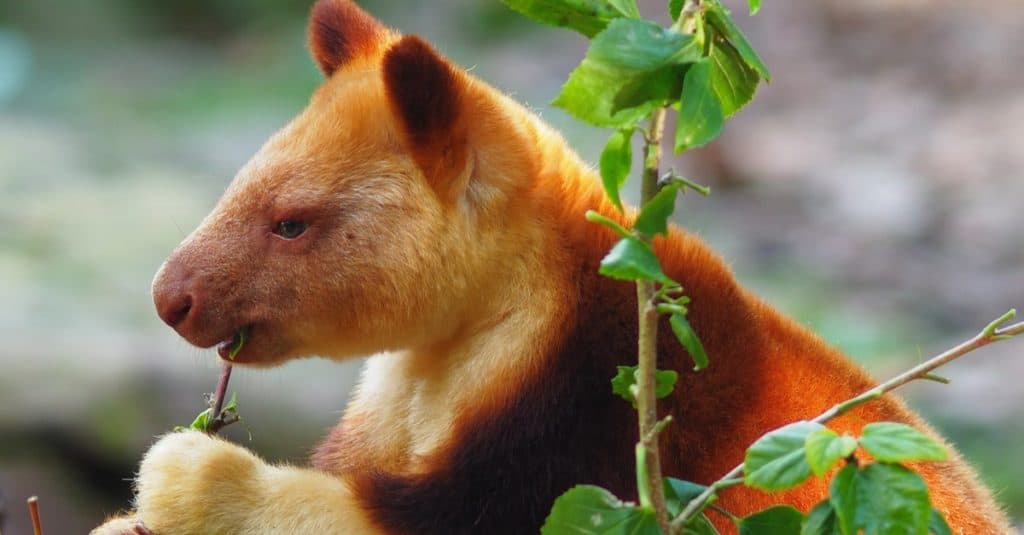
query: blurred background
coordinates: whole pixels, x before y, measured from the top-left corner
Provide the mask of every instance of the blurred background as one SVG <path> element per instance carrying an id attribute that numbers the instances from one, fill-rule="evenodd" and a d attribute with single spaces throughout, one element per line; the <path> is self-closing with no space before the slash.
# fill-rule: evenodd
<path id="1" fill-rule="evenodd" d="M 218 366 L 212 353 L 188 347 L 156 318 L 149 295 L 150 278 L 167 254 L 208 213 L 234 173 L 270 134 L 301 109 L 321 77 L 304 49 L 307 1 L 233 0 L 129 1 L 16 0 L 0 3 L 0 304 L 0 529 L 9 535 L 30 532 L 24 498 L 38 494 L 47 533 L 81 533 L 129 502 L 128 479 L 154 436 L 191 420 L 216 382 Z M 677 210 L 679 222 L 700 233 L 728 258 L 743 282 L 853 356 L 878 376 L 888 376 L 968 336 L 1010 307 L 1024 307 L 1024 241 L 1021 237 L 1024 194 L 1024 24 L 1018 1 L 892 0 L 769 0 L 758 18 L 747 18 L 742 4 L 728 2 L 774 73 L 774 82 L 728 125 L 721 140 L 670 165 L 715 189 L 710 199 L 687 196 Z M 390 25 L 425 36 L 462 65 L 536 109 L 593 162 L 608 134 L 582 125 L 547 105 L 586 49 L 584 39 L 567 31 L 538 26 L 508 11 L 498 0 L 365 1 L 368 9 Z M 953 383 L 913 385 L 903 393 L 963 450 L 1016 519 L 1024 519 L 1024 388 L 1024 340 L 985 349 L 943 370 Z M 300 462 L 341 413 L 360 362 L 337 364 L 307 359 L 271 371 L 236 370 L 232 383 L 247 427 L 229 427 L 228 434 L 271 459 Z M 664 1 L 640 1 L 646 14 L 663 18 Z"/>

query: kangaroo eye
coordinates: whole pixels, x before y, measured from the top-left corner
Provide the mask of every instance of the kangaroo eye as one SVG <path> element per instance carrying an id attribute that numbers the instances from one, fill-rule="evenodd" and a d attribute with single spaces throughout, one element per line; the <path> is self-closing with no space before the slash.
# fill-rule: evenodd
<path id="1" fill-rule="evenodd" d="M 294 239 L 299 237 L 307 230 L 308 226 L 306 223 L 295 220 L 283 220 L 277 224 L 273 232 L 285 239 Z"/>

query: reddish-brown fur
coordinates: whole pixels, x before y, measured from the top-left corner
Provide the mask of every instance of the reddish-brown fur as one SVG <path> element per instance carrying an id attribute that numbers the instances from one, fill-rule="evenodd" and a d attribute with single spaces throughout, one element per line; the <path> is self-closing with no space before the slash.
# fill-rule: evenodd
<path id="1" fill-rule="evenodd" d="M 325 75 L 330 76 L 338 67 L 347 63 L 358 57 L 367 55 L 387 39 L 387 31 L 382 25 L 351 2 L 318 2 L 314 6 L 310 16 L 309 39 L 310 49 Z"/>
<path id="2" fill-rule="evenodd" d="M 556 496 L 578 483 L 600 484 L 623 498 L 634 498 L 633 447 L 637 437 L 635 413 L 609 390 L 616 365 L 631 363 L 636 351 L 636 294 L 632 285 L 598 276 L 598 265 L 617 237 L 583 218 L 589 208 L 628 224 L 606 199 L 593 173 L 537 118 L 444 59 L 422 40 L 385 29 L 347 0 L 320 0 L 311 16 L 310 47 L 329 79 L 295 121 L 274 137 L 240 173 L 216 209 L 167 261 L 154 282 L 154 299 L 161 317 L 192 343 L 208 348 L 248 325 L 252 335 L 237 358 L 239 364 L 268 365 L 314 353 L 338 359 L 390 350 L 372 358 L 346 415 L 313 455 L 316 472 L 266 466 L 242 449 L 196 435 L 169 435 L 156 444 L 141 465 L 138 513 L 147 524 L 188 533 L 284 530 L 280 526 L 332 526 L 337 532 L 426 533 L 536 533 Z M 681 371 L 676 393 L 660 402 L 659 411 L 675 418 L 660 439 L 666 475 L 708 484 L 742 460 L 746 446 L 768 430 L 809 417 L 868 388 L 873 381 L 840 353 L 739 286 L 726 264 L 699 239 L 676 228 L 654 245 L 668 274 L 683 284 L 692 300 L 690 319 L 713 361 L 707 371 L 692 372 L 690 358 L 662 324 L 658 367 Z M 1008 533 L 1006 517 L 956 454 L 949 462 L 920 464 L 935 502 L 958 534 Z M 806 510 L 827 495 L 826 479 L 818 478 L 796 489 L 771 495 L 740 487 L 727 490 L 718 504 L 741 516 L 782 501 Z M 828 424 L 839 432 L 857 433 L 867 421 L 896 420 L 933 432 L 895 397 L 885 397 Z M 301 220 L 310 226 L 300 237 L 284 238 L 273 231 L 281 220 Z M 735 531 L 730 521 L 713 518 L 723 533 Z"/>

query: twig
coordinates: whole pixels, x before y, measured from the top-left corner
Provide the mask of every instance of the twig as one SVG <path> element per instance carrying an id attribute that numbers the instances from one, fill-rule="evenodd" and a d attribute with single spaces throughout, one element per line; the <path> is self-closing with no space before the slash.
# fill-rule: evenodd
<path id="1" fill-rule="evenodd" d="M 34 535 L 43 535 L 38 508 L 38 496 L 33 496 L 27 499 L 27 503 L 33 528 Z"/>
<path id="2" fill-rule="evenodd" d="M 837 404 L 810 421 L 822 424 L 845 413 L 862 404 L 877 398 L 916 379 L 931 380 L 934 370 L 960 357 L 989 344 L 1024 334 L 1024 321 L 1005 327 L 1000 327 L 1016 316 L 1016 310 L 1012 309 L 986 326 L 981 332 L 970 339 L 895 377 L 849 400 Z M 687 507 L 671 522 L 669 534 L 676 534 L 695 516 L 704 509 L 709 501 L 720 489 L 742 483 L 743 467 L 742 462 L 688 503 Z"/>
<path id="3" fill-rule="evenodd" d="M 638 462 L 644 465 L 638 472 L 638 491 L 643 506 L 654 508 L 659 526 L 665 533 L 670 526 L 662 481 L 657 432 L 659 428 L 656 395 L 657 343 L 659 314 L 656 309 L 654 299 L 657 289 L 654 282 L 637 280 L 638 330 L 638 343 L 637 402 L 640 443 L 637 448 Z M 641 190 L 641 207 L 651 200 L 658 192 L 662 137 L 666 114 L 666 108 L 659 108 L 651 117 L 645 138 L 644 155 L 644 166 Z M 646 242 L 650 237 L 641 236 Z"/>
<path id="4" fill-rule="evenodd" d="M 211 401 L 211 417 L 206 431 L 210 434 L 216 434 L 220 429 L 237 421 L 237 415 L 228 415 L 224 414 L 223 407 L 226 395 L 228 383 L 230 379 L 232 368 L 231 363 L 224 363 L 213 398 Z"/>

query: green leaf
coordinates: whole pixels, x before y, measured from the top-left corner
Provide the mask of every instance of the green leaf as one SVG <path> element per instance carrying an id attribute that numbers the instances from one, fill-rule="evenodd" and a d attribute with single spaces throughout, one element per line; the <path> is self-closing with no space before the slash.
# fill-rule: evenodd
<path id="1" fill-rule="evenodd" d="M 636 398 L 634 393 L 636 382 L 636 378 L 637 366 L 617 366 L 617 374 L 611 379 L 612 391 L 630 403 L 636 408 Z"/>
<path id="2" fill-rule="evenodd" d="M 843 535 L 856 535 L 857 496 L 856 491 L 858 467 L 855 463 L 849 463 L 837 472 L 830 485 L 829 501 L 837 518 L 837 526 Z"/>
<path id="3" fill-rule="evenodd" d="M 197 415 L 189 427 L 192 429 L 198 430 L 206 432 L 209 426 L 211 415 L 212 409 L 206 409 Z"/>
<path id="4" fill-rule="evenodd" d="M 237 413 L 237 392 L 233 392 L 228 402 L 222 409 L 223 412 L 233 412 Z"/>
<path id="5" fill-rule="evenodd" d="M 677 517 L 691 501 L 705 491 L 708 487 L 691 482 L 672 478 L 665 478 L 664 484 L 665 490 L 666 504 L 670 517 Z M 704 514 L 700 513 L 696 516 L 683 528 L 682 535 L 718 535 L 718 531 Z"/>
<path id="6" fill-rule="evenodd" d="M 592 223 L 597 223 L 609 228 L 621 237 L 625 238 L 631 236 L 630 232 L 617 222 L 593 210 L 588 210 L 585 215 L 585 218 Z"/>
<path id="7" fill-rule="evenodd" d="M 634 229 L 647 236 L 653 236 L 657 234 L 667 235 L 668 227 L 668 220 L 674 211 L 676 198 L 681 186 L 677 183 L 665 185 L 650 201 L 644 205 L 634 225 Z"/>
<path id="8" fill-rule="evenodd" d="M 830 490 L 830 501 L 837 515 L 839 527 L 844 535 L 856 535 L 860 529 L 869 534 L 887 535 L 892 534 L 927 535 L 932 514 L 927 488 L 922 477 L 900 465 L 876 462 L 861 470 L 854 464 L 848 464 L 834 477 Z"/>
<path id="9" fill-rule="evenodd" d="M 636 408 L 637 375 L 639 370 L 637 366 L 617 366 L 617 374 L 611 380 L 613 392 L 632 404 Z M 659 399 L 669 396 L 673 390 L 678 378 L 677 372 L 670 370 L 655 370 L 655 397 Z"/>
<path id="10" fill-rule="evenodd" d="M 625 14 L 610 1 L 606 0 L 503 0 L 505 4 L 514 10 L 538 22 L 553 26 L 570 28 L 590 38 L 602 31 L 610 21 Z"/>
<path id="11" fill-rule="evenodd" d="M 713 89 L 711 64 L 706 61 L 702 61 L 691 66 L 685 75 L 677 121 L 675 147 L 677 153 L 706 144 L 719 135 L 724 124 L 723 110 Z"/>
<path id="12" fill-rule="evenodd" d="M 729 11 L 716 0 L 709 0 L 704 3 L 706 10 L 706 19 L 713 28 L 719 33 L 735 48 L 746 65 L 755 71 L 765 80 L 770 82 L 771 76 L 766 66 L 746 38 L 740 29 L 732 19 Z"/>
<path id="13" fill-rule="evenodd" d="M 656 370 L 655 373 L 656 382 L 655 393 L 657 399 L 661 399 L 670 395 L 673 391 L 678 378 L 678 373 L 673 370 Z"/>
<path id="14" fill-rule="evenodd" d="M 752 100 L 760 80 L 758 74 L 747 65 L 732 46 L 720 38 L 716 38 L 708 60 L 712 64 L 711 77 L 712 90 L 718 99 L 724 116 L 728 118 Z"/>
<path id="15" fill-rule="evenodd" d="M 953 535 L 952 530 L 943 517 L 942 514 L 933 508 L 929 519 L 928 530 L 932 535 Z"/>
<path id="16" fill-rule="evenodd" d="M 631 281 L 640 280 L 646 280 L 664 283 L 672 283 L 671 279 L 664 274 L 657 258 L 648 244 L 634 237 L 627 237 L 620 240 L 600 263 L 599 273 L 614 279 Z"/>
<path id="17" fill-rule="evenodd" d="M 684 6 L 685 0 L 669 0 L 669 13 L 673 21 L 678 20 Z"/>
<path id="18" fill-rule="evenodd" d="M 805 421 L 801 421 L 783 427 L 768 433 L 760 438 L 747 450 L 744 462 L 745 483 L 749 486 L 769 491 L 782 490 L 798 485 L 810 477 L 811 469 L 807 461 L 804 446 L 808 435 L 823 428 L 821 424 Z"/>
<path id="19" fill-rule="evenodd" d="M 699 60 L 702 54 L 700 46 L 692 35 L 664 28 L 650 21 L 627 19 L 616 19 L 594 39 L 584 59 L 572 73 L 553 104 L 562 108 L 578 119 L 599 126 L 620 128 L 632 126 L 635 122 L 672 97 L 671 90 L 676 83 L 675 78 L 681 65 Z"/>
<path id="20" fill-rule="evenodd" d="M 924 480 L 917 474 L 900 465 L 876 462 L 858 472 L 856 480 L 856 499 L 857 503 L 856 524 L 868 534 L 893 535 L 927 535 L 931 511 L 928 492 Z"/>
<path id="21" fill-rule="evenodd" d="M 597 535 L 661 535 L 654 512 L 624 503 L 606 490 L 599 487 L 588 485 L 577 485 L 557 499 L 541 530 L 541 535 L 559 535 L 569 533 L 575 533 Z"/>
<path id="22" fill-rule="evenodd" d="M 769 508 L 737 521 L 740 535 L 799 535 L 804 519 L 804 515 L 794 508 L 786 504 Z"/>
<path id="23" fill-rule="evenodd" d="M 700 45 L 695 39 L 693 35 L 666 28 L 647 20 L 619 19 L 610 23 L 606 29 L 594 39 L 587 53 L 586 58 L 620 70 L 625 73 L 635 73 L 648 72 L 671 64 L 688 63 L 698 61 L 702 55 Z"/>
<path id="24" fill-rule="evenodd" d="M 831 504 L 828 500 L 824 500 L 817 505 L 809 512 L 805 521 L 801 528 L 800 535 L 840 535 L 837 518 L 834 510 Z"/>
<path id="25" fill-rule="evenodd" d="M 645 84 L 647 76 L 624 76 L 619 70 L 586 59 L 571 73 L 568 80 L 552 104 L 563 109 L 576 118 L 596 126 L 613 128 L 630 127 L 663 103 L 653 100 L 627 107 L 616 104 L 616 95 L 638 79 L 641 85 Z"/>
<path id="26" fill-rule="evenodd" d="M 685 348 L 695 363 L 694 370 L 699 371 L 705 368 L 709 365 L 709 359 L 701 342 L 696 333 L 684 315 L 676 313 L 671 315 L 669 321 L 671 328 L 677 339 Z"/>
<path id="27" fill-rule="evenodd" d="M 675 517 L 679 515 L 688 503 L 707 490 L 707 486 L 687 481 L 669 477 L 664 479 L 665 496 L 667 509 L 671 517 Z"/>
<path id="28" fill-rule="evenodd" d="M 748 0 L 749 14 L 752 16 L 756 15 L 759 11 L 761 6 L 761 0 Z"/>
<path id="29" fill-rule="evenodd" d="M 621 86 L 618 90 L 613 99 L 610 113 L 614 116 L 624 110 L 630 110 L 634 108 L 647 109 L 666 105 L 677 100 L 682 88 L 682 84 L 688 65 L 669 65 L 633 78 Z"/>
<path id="30" fill-rule="evenodd" d="M 805 450 L 808 462 L 815 475 L 822 476 L 832 468 L 836 462 L 851 455 L 857 447 L 857 441 L 852 437 L 845 435 L 841 437 L 831 429 L 823 428 L 808 435 L 805 444 Z"/>
<path id="31" fill-rule="evenodd" d="M 627 180 L 632 163 L 632 151 L 631 140 L 633 128 L 619 130 L 612 134 L 600 156 L 600 172 L 605 193 L 616 207 L 621 211 L 622 207 L 620 196 L 620 190 Z"/>
<path id="32" fill-rule="evenodd" d="M 607 0 L 609 4 L 625 17 L 636 19 L 642 18 L 637 6 L 636 0 Z"/>
<path id="33" fill-rule="evenodd" d="M 863 429 L 860 443 L 876 460 L 886 462 L 923 461 L 939 461 L 946 460 L 948 456 L 947 449 L 927 435 L 908 425 L 891 422 L 878 422 L 866 425 Z"/>

